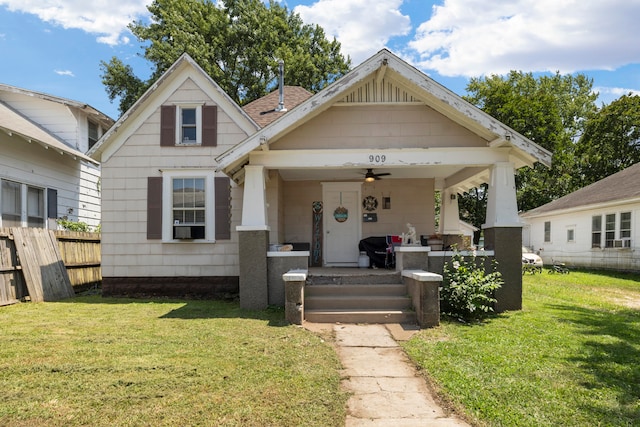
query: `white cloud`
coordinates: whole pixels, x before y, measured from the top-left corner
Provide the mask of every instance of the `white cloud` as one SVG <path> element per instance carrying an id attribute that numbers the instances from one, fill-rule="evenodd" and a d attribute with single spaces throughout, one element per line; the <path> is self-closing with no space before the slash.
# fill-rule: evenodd
<path id="1" fill-rule="evenodd" d="M 123 35 L 127 30 L 127 24 L 148 14 L 146 7 L 152 0 L 0 0 L 0 5 L 7 6 L 10 11 L 17 11 L 36 15 L 43 21 L 62 26 L 66 29 L 79 29 L 92 34 L 96 34 L 98 42 L 114 45 L 128 42 L 129 38 Z"/>
<path id="2" fill-rule="evenodd" d="M 294 12 L 299 14 L 305 23 L 321 25 L 328 37 L 335 37 L 341 44 L 341 51 L 350 55 L 355 66 L 385 46 L 391 37 L 406 35 L 411 30 L 410 17 L 401 13 L 399 9 L 404 0 L 320 0 L 309 6 L 301 5 L 294 7 Z"/>
<path id="3" fill-rule="evenodd" d="M 68 70 L 54 70 L 55 73 L 62 76 L 66 76 L 75 77 L 74 73 L 72 71 Z"/>
<path id="4" fill-rule="evenodd" d="M 594 0 L 581 2 L 565 0 L 507 0 L 503 1 L 469 0 L 445 0 L 442 6 L 434 6 L 431 18 L 418 27 L 415 37 L 408 45 L 417 57 L 416 61 L 421 68 L 434 70 L 445 76 L 474 76 L 490 74 L 504 74 L 510 70 L 545 71 L 568 73 L 580 70 L 611 70 L 623 65 L 640 62 L 640 26 L 636 22 L 640 12 L 640 2 L 636 0 Z"/>
<path id="5" fill-rule="evenodd" d="M 604 104 L 608 104 L 617 99 L 625 95 L 630 94 L 640 96 L 640 90 L 636 89 L 625 88 L 617 87 L 605 87 L 602 86 L 598 87 L 594 87 L 593 91 L 599 94 L 598 100 Z"/>

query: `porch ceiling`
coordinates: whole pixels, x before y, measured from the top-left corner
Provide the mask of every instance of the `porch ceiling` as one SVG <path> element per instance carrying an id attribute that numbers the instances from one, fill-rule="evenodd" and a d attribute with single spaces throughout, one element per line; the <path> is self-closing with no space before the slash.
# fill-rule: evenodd
<path id="1" fill-rule="evenodd" d="M 374 173 L 388 173 L 392 175 L 381 177 L 381 180 L 416 179 L 436 179 L 436 189 L 449 188 L 458 193 L 463 193 L 488 181 L 490 173 L 488 168 L 471 168 L 460 166 L 446 165 L 448 166 L 422 166 L 410 167 L 406 166 L 398 167 L 372 167 Z M 286 168 L 278 169 L 281 177 L 284 181 L 321 181 L 325 182 L 336 181 L 344 182 L 351 181 L 363 181 L 368 168 L 356 167 L 342 167 L 340 168 L 310 168 L 302 169 L 294 168 L 290 169 Z"/>

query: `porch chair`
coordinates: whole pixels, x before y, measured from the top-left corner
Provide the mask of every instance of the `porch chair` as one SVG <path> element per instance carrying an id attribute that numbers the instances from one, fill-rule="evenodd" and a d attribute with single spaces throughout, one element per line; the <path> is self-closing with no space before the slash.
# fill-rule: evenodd
<path id="1" fill-rule="evenodd" d="M 395 267 L 395 247 L 402 245 L 402 239 L 400 235 L 386 235 L 386 242 L 387 246 L 386 251 L 385 268 L 390 269 Z"/>

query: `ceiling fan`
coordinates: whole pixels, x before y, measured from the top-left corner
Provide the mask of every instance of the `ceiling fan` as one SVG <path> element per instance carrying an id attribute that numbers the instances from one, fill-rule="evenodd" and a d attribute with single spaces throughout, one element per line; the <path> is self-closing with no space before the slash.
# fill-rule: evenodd
<path id="1" fill-rule="evenodd" d="M 374 173 L 372 168 L 369 168 L 364 176 L 365 176 L 365 182 L 372 182 L 376 180 L 380 180 L 382 176 L 388 176 L 392 174 L 390 173 Z"/>

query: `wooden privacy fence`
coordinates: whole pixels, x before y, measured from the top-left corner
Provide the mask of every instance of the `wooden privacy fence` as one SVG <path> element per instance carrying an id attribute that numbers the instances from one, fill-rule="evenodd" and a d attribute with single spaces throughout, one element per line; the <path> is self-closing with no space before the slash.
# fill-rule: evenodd
<path id="1" fill-rule="evenodd" d="M 100 260 L 100 233 L 94 233 L 59 231 L 52 231 L 40 228 L 0 228 L 0 305 L 11 304 L 22 300 L 41 301 L 53 301 L 75 296 L 75 291 L 98 285 L 101 281 Z"/>

